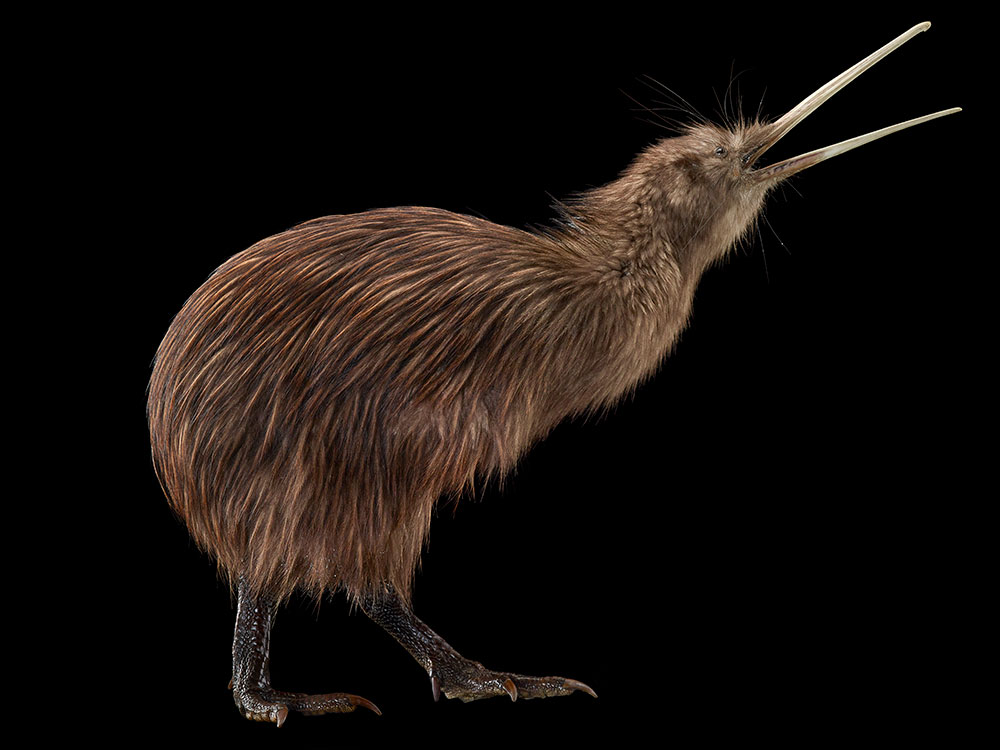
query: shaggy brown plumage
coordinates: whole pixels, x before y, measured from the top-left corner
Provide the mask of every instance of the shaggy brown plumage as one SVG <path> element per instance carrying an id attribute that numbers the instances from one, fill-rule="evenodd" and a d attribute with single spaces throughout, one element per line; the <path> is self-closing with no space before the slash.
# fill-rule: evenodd
<path id="1" fill-rule="evenodd" d="M 720 140 L 746 139 L 752 131 L 701 130 L 651 147 L 617 181 L 574 200 L 556 228 L 531 233 L 440 210 L 410 207 L 315 219 L 262 241 L 224 263 L 183 306 L 158 350 L 149 392 L 149 419 L 156 470 L 175 511 L 230 577 L 243 576 L 252 589 L 283 597 L 297 587 L 313 592 L 342 587 L 355 596 L 387 583 L 407 594 L 438 498 L 458 495 L 477 479 L 507 472 L 528 447 L 566 416 L 608 406 L 652 372 L 683 328 L 701 270 L 725 251 L 751 220 L 766 190 L 756 185 L 746 200 L 732 201 L 723 159 L 704 165 L 696 158 Z"/>

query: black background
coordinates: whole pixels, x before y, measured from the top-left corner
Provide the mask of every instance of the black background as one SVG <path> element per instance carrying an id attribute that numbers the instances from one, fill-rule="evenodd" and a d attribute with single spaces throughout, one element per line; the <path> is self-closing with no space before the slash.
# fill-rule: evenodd
<path id="1" fill-rule="evenodd" d="M 88 721 L 144 739 L 172 736 L 199 747 L 223 743 L 305 747 L 380 747 L 396 740 L 452 744 L 637 743 L 649 737 L 690 747 L 758 741 L 796 746 L 829 740 L 955 737 L 983 705 L 966 686 L 979 600 L 969 579 L 983 555 L 972 535 L 987 496 L 970 488 L 964 369 L 964 311 L 953 300 L 975 261 L 958 261 L 972 243 L 962 152 L 975 148 L 967 69 L 968 22 L 945 9 L 926 13 L 910 3 L 905 11 L 852 14 L 817 5 L 807 12 L 622 7 L 557 11 L 466 8 L 445 14 L 304 15 L 122 19 L 126 30 L 90 50 L 95 72 L 78 76 L 99 106 L 100 133 L 87 163 L 114 179 L 114 194 L 97 212 L 104 251 L 94 258 L 101 335 L 113 363 L 100 368 L 121 421 L 88 470 L 106 487 L 94 560 L 107 565 L 102 602 L 85 604 L 99 634 L 87 674 L 115 686 L 92 690 Z M 375 702 L 384 714 L 290 718 L 282 730 L 240 719 L 227 692 L 234 605 L 212 567 L 167 508 L 149 462 L 143 394 L 156 346 L 183 300 L 224 260 L 258 240 L 315 216 L 406 204 L 436 206 L 522 227 L 549 221 L 551 200 L 611 180 L 647 143 L 669 134 L 651 111 L 671 99 L 648 75 L 715 119 L 724 100 L 773 117 L 916 22 L 935 25 L 874 68 L 796 129 L 768 158 L 779 159 L 934 110 L 961 105 L 967 112 L 898 134 L 805 172 L 771 197 L 758 234 L 700 283 L 690 327 L 660 373 L 606 418 L 565 423 L 530 453 L 505 487 L 439 511 L 415 589 L 415 611 L 462 653 L 493 668 L 582 679 L 599 693 L 542 701 L 432 702 L 428 677 L 395 642 L 339 598 L 294 601 L 280 612 L 273 638 L 272 681 L 282 690 L 355 692 Z"/>

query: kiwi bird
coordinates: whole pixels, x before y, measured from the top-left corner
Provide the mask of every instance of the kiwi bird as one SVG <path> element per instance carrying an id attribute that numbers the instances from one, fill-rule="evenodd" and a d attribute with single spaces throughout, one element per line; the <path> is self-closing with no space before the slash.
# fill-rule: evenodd
<path id="1" fill-rule="evenodd" d="M 400 642 L 429 674 L 434 698 L 547 697 L 594 691 L 578 680 L 497 672 L 460 655 L 415 615 L 410 606 L 413 579 L 437 501 L 458 496 L 475 481 L 508 473 L 525 451 L 564 418 L 609 407 L 657 370 L 687 323 L 696 286 L 706 268 L 722 259 L 753 223 L 769 191 L 793 174 L 875 139 L 959 110 L 944 110 L 761 167 L 766 152 L 801 121 L 861 73 L 931 25 L 915 26 L 825 85 L 775 121 L 751 120 L 722 125 L 699 122 L 646 148 L 614 181 L 560 204 L 561 218 L 550 227 L 528 231 L 423 206 L 391 208 L 314 219 L 259 242 L 223 263 L 183 305 L 157 351 L 148 391 L 148 415 L 154 468 L 171 506 L 237 593 L 231 688 L 243 716 L 283 725 L 290 711 L 316 714 L 378 708 L 365 698 L 345 693 L 309 695 L 274 689 L 269 676 L 269 634 L 277 607 L 296 589 L 315 596 L 341 591 Z"/>

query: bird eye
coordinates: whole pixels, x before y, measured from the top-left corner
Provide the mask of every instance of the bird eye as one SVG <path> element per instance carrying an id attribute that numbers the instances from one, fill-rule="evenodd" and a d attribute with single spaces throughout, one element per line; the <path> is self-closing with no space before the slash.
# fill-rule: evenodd
<path id="1" fill-rule="evenodd" d="M 727 155 L 727 150 L 723 146 L 719 146 L 715 148 L 714 153 L 718 156 L 723 157 Z"/>

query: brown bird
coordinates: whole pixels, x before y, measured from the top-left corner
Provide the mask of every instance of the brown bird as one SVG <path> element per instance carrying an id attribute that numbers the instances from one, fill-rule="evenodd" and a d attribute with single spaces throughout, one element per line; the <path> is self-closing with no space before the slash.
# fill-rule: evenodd
<path id="1" fill-rule="evenodd" d="M 774 122 L 742 121 L 722 127 L 701 122 L 648 148 L 614 181 L 560 205 L 561 220 L 548 229 L 526 231 L 436 209 L 409 206 L 318 218 L 266 239 L 226 261 L 185 303 L 159 346 L 149 388 L 148 415 L 155 470 L 172 507 L 238 592 L 238 610 L 233 649 L 232 691 L 239 710 L 249 718 L 283 724 L 289 711 L 316 714 L 378 708 L 362 697 L 340 693 L 309 695 L 276 690 L 270 685 L 268 643 L 276 606 L 297 589 L 315 596 L 342 590 L 411 653 L 430 675 L 433 694 L 466 701 L 499 695 L 533 698 L 594 691 L 581 682 L 560 677 L 533 677 L 491 670 L 460 655 L 412 613 L 409 600 L 414 575 L 438 499 L 459 496 L 477 480 L 507 473 L 528 448 L 566 417 L 609 407 L 655 371 L 687 323 L 696 286 L 706 268 L 723 258 L 754 222 L 770 189 L 802 169 L 881 137 L 959 110 L 940 111 L 766 166 L 757 165 L 768 149 L 846 84 L 931 24 L 915 26 L 836 78 Z"/>

